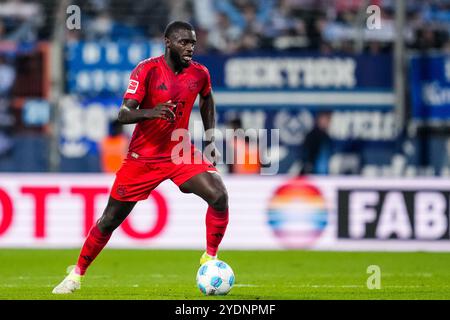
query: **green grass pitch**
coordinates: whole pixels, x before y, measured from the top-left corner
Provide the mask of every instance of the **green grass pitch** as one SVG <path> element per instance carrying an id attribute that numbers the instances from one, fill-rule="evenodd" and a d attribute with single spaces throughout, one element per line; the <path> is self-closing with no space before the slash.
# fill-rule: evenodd
<path id="1" fill-rule="evenodd" d="M 450 253 L 328 252 L 306 251 L 238 251 L 222 250 L 220 258 L 230 264 L 236 274 L 236 283 L 228 296 L 214 297 L 204 297 L 196 287 L 195 280 L 199 258 L 202 252 L 198 250 L 127 250 L 105 249 L 91 266 L 82 285 L 82 289 L 71 295 L 51 295 L 51 289 L 62 280 L 67 266 L 74 263 L 80 250 L 44 250 L 0 249 L 0 299 L 24 299 L 28 300 L 41 299 L 81 299 L 85 300 L 102 299 L 184 299 L 216 300 L 221 299 L 293 299 L 297 300 L 314 299 L 450 299 Z M 366 272 L 369 265 L 378 265 L 381 270 L 381 288 L 369 290 L 367 286 L 367 280 L 370 275 Z"/>

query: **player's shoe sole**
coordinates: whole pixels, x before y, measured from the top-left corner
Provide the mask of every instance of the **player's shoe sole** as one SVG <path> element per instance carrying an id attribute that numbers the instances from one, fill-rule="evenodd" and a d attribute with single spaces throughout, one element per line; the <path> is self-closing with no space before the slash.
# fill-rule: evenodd
<path id="1" fill-rule="evenodd" d="M 69 294 L 81 288 L 81 284 L 82 276 L 81 276 L 77 274 L 72 270 L 63 280 L 62 282 L 55 287 L 52 291 L 53 294 Z"/>
<path id="2" fill-rule="evenodd" d="M 217 258 L 217 256 L 211 256 L 209 255 L 205 252 L 204 252 L 200 259 L 200 265 L 202 265 L 208 261 L 212 260 L 216 260 Z"/>

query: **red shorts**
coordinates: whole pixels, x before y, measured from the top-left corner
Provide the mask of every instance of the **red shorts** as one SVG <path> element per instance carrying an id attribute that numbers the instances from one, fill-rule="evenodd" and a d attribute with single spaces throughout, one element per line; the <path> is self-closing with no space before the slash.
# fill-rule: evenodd
<path id="1" fill-rule="evenodd" d="M 120 169 L 117 171 L 115 180 L 110 195 L 115 199 L 121 201 L 140 201 L 148 198 L 152 190 L 156 188 L 160 183 L 167 179 L 171 179 L 177 186 L 179 186 L 194 176 L 206 171 L 217 172 L 216 168 L 207 160 L 203 158 L 201 163 L 184 164 L 186 163 L 176 164 L 171 161 L 156 162 L 152 162 L 130 158 L 124 160 Z"/>

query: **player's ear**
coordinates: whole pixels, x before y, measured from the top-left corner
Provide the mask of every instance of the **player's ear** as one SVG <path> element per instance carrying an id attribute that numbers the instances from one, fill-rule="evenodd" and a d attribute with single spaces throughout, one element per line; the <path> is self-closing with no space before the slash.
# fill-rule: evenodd
<path id="1" fill-rule="evenodd" d="M 166 48 L 169 47 L 171 41 L 170 40 L 168 37 L 165 37 L 164 40 Z"/>

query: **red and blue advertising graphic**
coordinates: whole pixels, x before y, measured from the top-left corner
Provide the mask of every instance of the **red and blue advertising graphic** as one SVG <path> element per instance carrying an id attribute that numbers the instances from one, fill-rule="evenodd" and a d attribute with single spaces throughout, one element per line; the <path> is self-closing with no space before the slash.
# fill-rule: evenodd
<path id="1" fill-rule="evenodd" d="M 326 201 L 319 189 L 307 180 L 300 178 L 289 181 L 278 188 L 270 199 L 268 209 L 268 222 L 272 229 L 275 235 L 286 248 L 307 248 L 312 246 L 321 236 L 327 225 L 328 217 L 327 206 Z"/>

